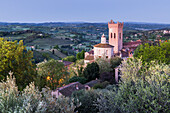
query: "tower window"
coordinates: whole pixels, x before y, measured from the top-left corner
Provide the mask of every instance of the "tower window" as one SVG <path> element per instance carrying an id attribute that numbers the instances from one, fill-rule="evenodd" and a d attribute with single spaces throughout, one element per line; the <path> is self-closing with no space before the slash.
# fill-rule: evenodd
<path id="1" fill-rule="evenodd" d="M 121 38 L 121 33 L 119 33 L 119 37 Z"/>
<path id="2" fill-rule="evenodd" d="M 111 39 L 113 37 L 111 32 Z"/>
<path id="3" fill-rule="evenodd" d="M 116 33 L 114 33 L 114 38 L 116 38 Z"/>

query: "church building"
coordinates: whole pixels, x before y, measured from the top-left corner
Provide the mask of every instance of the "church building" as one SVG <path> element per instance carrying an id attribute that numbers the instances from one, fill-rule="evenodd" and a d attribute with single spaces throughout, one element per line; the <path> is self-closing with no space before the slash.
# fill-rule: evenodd
<path id="1" fill-rule="evenodd" d="M 93 46 L 94 48 L 94 49 L 90 51 L 85 53 L 85 61 L 84 59 L 85 64 L 94 62 L 96 58 L 99 58 L 104 57 L 109 59 L 113 57 L 118 56 L 122 58 L 126 58 L 134 56 L 133 55 L 134 50 L 138 47 L 137 46 L 141 44 L 141 42 L 140 40 L 133 42 L 131 42 L 123 43 L 123 29 L 124 23 L 118 22 L 117 23 L 112 20 L 109 22 L 108 23 L 109 35 L 109 40 L 107 43 L 105 35 L 103 34 L 101 38 L 101 43 L 98 44 Z"/>
<path id="2" fill-rule="evenodd" d="M 85 63 L 90 63 L 94 61 L 95 61 L 96 58 L 99 58 L 104 57 L 109 59 L 119 54 L 119 52 L 122 48 L 123 44 L 123 23 L 117 22 L 118 23 L 113 22 L 113 21 L 112 19 L 109 23 L 108 21 L 109 35 L 109 41 L 108 43 L 104 34 L 103 34 L 101 38 L 101 43 L 98 44 L 93 46 L 94 48 L 94 49 L 90 51 L 85 53 Z"/>

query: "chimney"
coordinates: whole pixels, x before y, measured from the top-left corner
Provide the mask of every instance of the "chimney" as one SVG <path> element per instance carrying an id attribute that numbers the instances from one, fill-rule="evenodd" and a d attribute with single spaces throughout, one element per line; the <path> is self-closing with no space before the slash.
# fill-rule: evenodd
<path id="1" fill-rule="evenodd" d="M 76 84 L 76 90 L 79 90 L 78 84 Z"/>

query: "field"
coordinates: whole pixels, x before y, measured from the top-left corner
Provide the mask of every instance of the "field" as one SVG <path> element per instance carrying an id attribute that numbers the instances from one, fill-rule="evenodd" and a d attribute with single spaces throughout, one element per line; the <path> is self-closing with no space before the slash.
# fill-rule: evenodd
<path id="1" fill-rule="evenodd" d="M 37 39 L 33 41 L 30 43 L 25 44 L 28 46 L 37 45 L 38 45 L 39 48 L 44 49 L 49 49 L 54 46 L 59 45 L 67 45 L 74 44 L 72 41 L 68 40 L 61 39 L 55 38 L 44 38 L 42 39 Z"/>

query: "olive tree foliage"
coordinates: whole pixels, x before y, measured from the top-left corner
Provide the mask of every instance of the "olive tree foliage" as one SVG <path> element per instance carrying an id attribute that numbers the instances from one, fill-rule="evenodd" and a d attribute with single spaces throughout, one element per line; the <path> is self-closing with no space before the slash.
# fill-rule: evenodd
<path id="1" fill-rule="evenodd" d="M 129 113 L 134 112 L 138 113 L 143 112 L 159 112 L 163 113 L 168 112 L 170 103 L 169 93 L 170 85 L 169 86 L 170 78 L 169 79 L 170 74 L 169 65 L 162 63 L 164 64 L 159 64 L 158 62 L 152 61 L 148 68 L 148 64 L 145 64 L 143 67 L 141 59 L 136 59 L 132 58 L 131 60 L 124 61 L 120 69 L 121 71 L 123 80 L 122 81 L 119 85 L 119 87 L 113 87 L 108 90 L 104 89 L 106 90 L 99 92 L 101 97 L 97 99 L 99 104 L 95 105 L 98 106 L 101 113 L 116 112 L 124 112 Z M 144 66 L 146 65 L 147 67 Z"/>
<path id="2" fill-rule="evenodd" d="M 60 97 L 57 99 L 56 99 L 51 96 L 51 90 L 48 89 L 50 88 L 43 88 L 43 90 L 41 92 L 37 89 L 39 88 L 35 86 L 34 83 L 30 83 L 22 92 L 18 91 L 18 88 L 15 82 L 15 77 L 11 77 L 13 76 L 11 74 L 9 78 L 7 75 L 7 80 L 5 81 L 0 82 L 0 112 L 3 113 L 8 113 L 6 112 L 15 113 L 42 113 L 49 113 L 53 112 L 62 113 L 74 113 L 75 108 L 79 106 L 80 105 L 77 100 L 74 101 L 73 99 L 65 97 Z M 73 105 L 76 103 L 77 106 Z"/>
<path id="3" fill-rule="evenodd" d="M 77 111 L 81 113 L 96 113 L 100 110 L 97 109 L 99 108 L 95 106 L 95 105 L 97 101 L 98 96 L 99 98 L 98 91 L 96 90 L 81 90 L 74 92 L 72 95 L 72 96 L 75 100 L 76 102 L 77 98 L 79 100 L 81 104 L 80 106 L 76 108 Z"/>

